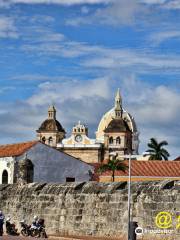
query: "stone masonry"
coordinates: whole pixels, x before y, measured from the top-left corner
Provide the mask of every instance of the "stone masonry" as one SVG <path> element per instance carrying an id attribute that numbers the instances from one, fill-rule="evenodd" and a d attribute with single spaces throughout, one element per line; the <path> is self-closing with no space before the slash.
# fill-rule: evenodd
<path id="1" fill-rule="evenodd" d="M 85 182 L 81 183 L 52 184 L 40 183 L 33 183 L 25 185 L 0 185 L 0 208 L 6 216 L 10 214 L 12 218 L 19 227 L 19 220 L 25 219 L 27 223 L 31 222 L 34 215 L 38 216 L 45 219 L 46 229 L 49 234 L 66 235 L 85 235 L 111 237 L 121 237 L 126 236 L 127 232 L 127 182 L 110 183 Z M 160 238 L 164 240 L 179 240 L 180 236 L 176 230 L 180 221 L 178 217 L 180 213 L 180 181 L 158 182 L 132 182 L 132 219 L 138 222 L 139 227 L 149 230 L 158 230 L 155 221 L 155 217 L 159 212 L 164 211 L 168 212 L 172 215 L 171 234 L 165 235 L 146 233 L 138 239 L 156 240 Z"/>

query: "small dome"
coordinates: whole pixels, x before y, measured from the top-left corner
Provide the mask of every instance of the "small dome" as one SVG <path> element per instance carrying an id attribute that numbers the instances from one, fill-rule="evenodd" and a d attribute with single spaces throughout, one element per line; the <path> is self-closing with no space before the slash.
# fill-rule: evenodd
<path id="1" fill-rule="evenodd" d="M 121 118 L 119 119 L 115 119 L 111 120 L 111 121 L 108 125 L 106 129 L 103 131 L 106 133 L 111 133 L 116 132 L 114 133 L 123 132 L 130 131 L 130 130 L 127 123 Z"/>
<path id="2" fill-rule="evenodd" d="M 41 125 L 39 129 L 37 130 L 40 131 L 53 131 L 64 132 L 65 134 L 65 131 L 59 122 L 60 121 L 58 121 L 54 119 L 46 119 Z"/>

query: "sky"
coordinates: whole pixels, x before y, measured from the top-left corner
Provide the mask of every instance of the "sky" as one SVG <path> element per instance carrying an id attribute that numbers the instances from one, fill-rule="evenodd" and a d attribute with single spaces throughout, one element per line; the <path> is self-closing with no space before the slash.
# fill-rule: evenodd
<path id="1" fill-rule="evenodd" d="M 169 144 L 167 148 L 172 159 L 180 155 L 180 64 L 180 0 L 0 0 L 0 144 L 4 144 L 31 140 L 36 138 L 36 132 L 42 121 L 46 119 L 48 106 L 52 104 L 56 106 L 58 119 L 66 130 L 68 137 L 73 126 L 79 119 L 88 126 L 90 137 L 95 138 L 95 133 L 102 115 L 114 106 L 114 94 L 119 87 L 123 100 L 123 107 L 135 118 L 140 136 L 140 153 L 145 151 L 150 138 L 154 137 L 159 141 L 166 140 Z"/>

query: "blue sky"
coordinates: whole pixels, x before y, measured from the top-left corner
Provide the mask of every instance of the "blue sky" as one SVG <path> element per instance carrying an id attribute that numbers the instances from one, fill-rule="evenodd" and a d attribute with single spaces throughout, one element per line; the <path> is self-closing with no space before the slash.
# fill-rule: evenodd
<path id="1" fill-rule="evenodd" d="M 169 143 L 168 149 L 172 159 L 179 155 L 180 115 L 180 0 L 174 0 L 58 0 L 0 0 L 0 94 L 0 144 L 30 140 L 36 137 L 35 131 L 47 115 L 47 107 L 54 102 L 58 111 L 58 119 L 66 129 L 69 136 L 72 126 L 79 120 L 87 124 L 89 128 L 90 136 L 93 137 L 102 115 L 113 106 L 113 100 L 116 89 L 120 87 L 123 100 L 123 107 L 135 117 L 140 135 L 140 152 L 146 151 L 148 139 L 155 136 L 159 141 L 166 139 Z"/>

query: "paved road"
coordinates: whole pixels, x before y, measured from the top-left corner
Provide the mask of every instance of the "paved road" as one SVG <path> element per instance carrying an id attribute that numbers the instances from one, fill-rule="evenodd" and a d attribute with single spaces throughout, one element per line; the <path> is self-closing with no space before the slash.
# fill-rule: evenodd
<path id="1" fill-rule="evenodd" d="M 42 238 L 38 238 L 26 237 L 16 236 L 18 237 L 12 236 L 2 236 L 4 237 L 0 237 L 0 239 L 5 240 L 24 240 L 28 239 L 31 240 L 35 240 L 39 239 L 40 240 L 41 239 L 42 240 Z"/>
<path id="2" fill-rule="evenodd" d="M 100 238 L 87 236 L 85 237 L 68 237 L 70 238 L 66 237 L 53 237 L 51 236 L 47 239 L 50 240 L 61 240 L 59 239 L 64 240 L 124 240 L 126 239 L 112 238 L 104 237 Z M 0 240 L 39 240 L 37 239 L 42 240 L 46 240 L 43 238 L 36 238 L 28 237 L 16 236 L 18 237 L 12 236 L 5 236 L 5 235 L 2 237 L 0 237 Z"/>
<path id="3" fill-rule="evenodd" d="M 104 237 L 100 238 L 92 237 L 76 237 L 78 238 L 74 237 L 51 237 L 51 236 L 47 239 L 50 240 L 61 240 L 59 239 L 64 240 L 124 240 L 126 239 L 112 238 Z M 0 237 L 0 240 L 38 240 L 36 239 L 42 240 L 46 240 L 43 238 L 39 238 L 25 237 L 17 236 L 19 237 L 2 236 L 4 237 Z"/>

